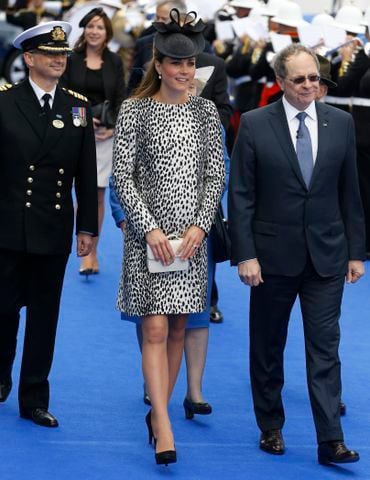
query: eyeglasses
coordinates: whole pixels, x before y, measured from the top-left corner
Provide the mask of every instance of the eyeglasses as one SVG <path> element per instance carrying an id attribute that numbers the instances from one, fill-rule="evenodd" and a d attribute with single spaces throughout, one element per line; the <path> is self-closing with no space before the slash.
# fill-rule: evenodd
<path id="1" fill-rule="evenodd" d="M 316 74 L 311 74 L 313 75 L 303 76 L 299 76 L 291 79 L 287 79 L 296 85 L 303 84 L 306 80 L 306 79 L 310 81 L 312 83 L 319 82 L 320 80 L 320 76 Z"/>

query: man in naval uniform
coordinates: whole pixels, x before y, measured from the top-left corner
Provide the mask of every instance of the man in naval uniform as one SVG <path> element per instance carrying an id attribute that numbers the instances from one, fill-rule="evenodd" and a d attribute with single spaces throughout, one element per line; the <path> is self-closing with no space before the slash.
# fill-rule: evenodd
<path id="1" fill-rule="evenodd" d="M 12 366 L 15 357 L 20 308 L 26 306 L 26 326 L 18 396 L 21 417 L 47 427 L 58 427 L 58 421 L 49 411 L 49 386 L 48 377 L 52 363 L 61 292 L 66 265 L 71 248 L 74 219 L 74 210 L 71 191 L 74 182 L 78 208 L 76 214 L 77 256 L 85 256 L 90 252 L 93 236 L 97 235 L 97 193 L 95 144 L 92 123 L 86 98 L 74 92 L 61 89 L 57 82 L 65 70 L 67 54 L 71 51 L 66 40 L 72 26 L 65 22 L 48 22 L 27 30 L 14 39 L 14 46 L 23 51 L 24 60 L 29 70 L 29 78 L 17 85 L 6 85 L 0 88 L 0 344 L 0 403 L 6 400 L 12 388 Z"/>

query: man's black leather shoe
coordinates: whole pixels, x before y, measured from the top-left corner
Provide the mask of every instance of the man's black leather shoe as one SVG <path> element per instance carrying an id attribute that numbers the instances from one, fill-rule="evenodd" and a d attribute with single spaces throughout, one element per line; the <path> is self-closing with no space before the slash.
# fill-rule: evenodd
<path id="1" fill-rule="evenodd" d="M 284 454 L 285 450 L 285 446 L 281 430 L 277 429 L 269 430 L 261 433 L 260 442 L 259 446 L 262 450 L 268 453 L 276 455 L 280 455 Z"/>
<path id="2" fill-rule="evenodd" d="M 5 402 L 7 399 L 9 395 L 12 388 L 12 382 L 10 381 L 0 381 L 0 402 Z"/>
<path id="3" fill-rule="evenodd" d="M 35 424 L 47 427 L 58 427 L 58 422 L 56 418 L 49 412 L 44 408 L 37 408 L 30 411 L 22 411 L 20 414 L 21 417 L 33 421 Z"/>
<path id="4" fill-rule="evenodd" d="M 346 413 L 346 406 L 344 402 L 342 401 L 340 401 L 340 416 L 344 416 Z"/>
<path id="5" fill-rule="evenodd" d="M 328 465 L 332 463 L 353 463 L 359 461 L 359 454 L 352 450 L 348 450 L 343 441 L 333 441 L 331 442 L 326 442 L 319 444 L 318 449 L 318 460 L 320 464 L 324 465 Z"/>

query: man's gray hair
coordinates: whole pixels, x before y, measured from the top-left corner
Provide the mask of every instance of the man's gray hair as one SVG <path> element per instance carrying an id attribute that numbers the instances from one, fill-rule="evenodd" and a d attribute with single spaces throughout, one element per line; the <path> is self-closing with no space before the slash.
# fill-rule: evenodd
<path id="1" fill-rule="evenodd" d="M 273 67 L 276 77 L 285 78 L 287 75 L 286 63 L 289 58 L 297 55 L 301 53 L 305 53 L 311 56 L 315 62 L 318 72 L 320 71 L 320 67 L 319 62 L 316 55 L 314 51 L 298 43 L 290 45 L 279 52 L 275 57 L 273 61 Z"/>
<path id="2" fill-rule="evenodd" d="M 159 8 L 165 5 L 170 5 L 172 10 L 172 8 L 177 8 L 180 12 L 181 13 L 186 13 L 187 11 L 187 9 L 186 2 L 182 0 L 159 0 L 156 5 L 156 8 Z"/>

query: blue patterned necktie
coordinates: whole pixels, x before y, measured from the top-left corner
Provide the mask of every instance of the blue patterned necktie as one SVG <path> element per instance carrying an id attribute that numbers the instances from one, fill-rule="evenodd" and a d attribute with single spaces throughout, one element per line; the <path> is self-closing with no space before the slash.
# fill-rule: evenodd
<path id="1" fill-rule="evenodd" d="M 297 132 L 297 136 L 296 151 L 302 175 L 308 189 L 309 187 L 313 169 L 313 159 L 312 146 L 310 134 L 308 129 L 305 123 L 305 119 L 308 113 L 305 112 L 301 112 L 296 116 L 299 121 L 299 127 Z"/>

